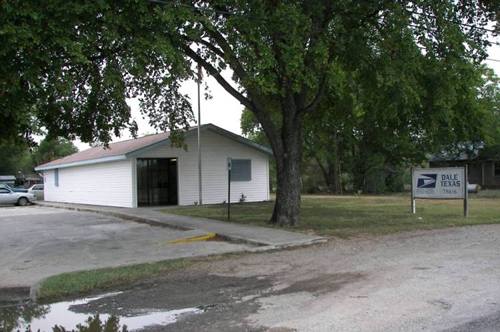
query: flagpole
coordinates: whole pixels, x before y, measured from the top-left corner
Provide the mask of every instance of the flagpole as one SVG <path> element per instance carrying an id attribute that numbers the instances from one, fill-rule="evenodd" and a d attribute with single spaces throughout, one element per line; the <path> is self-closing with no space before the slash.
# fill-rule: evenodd
<path id="1" fill-rule="evenodd" d="M 199 205 L 202 205 L 202 171 L 201 148 L 201 90 L 202 72 L 202 68 L 198 63 L 198 77 L 197 81 L 198 97 L 198 118 L 197 137 L 198 159 L 198 179 L 199 199 Z"/>

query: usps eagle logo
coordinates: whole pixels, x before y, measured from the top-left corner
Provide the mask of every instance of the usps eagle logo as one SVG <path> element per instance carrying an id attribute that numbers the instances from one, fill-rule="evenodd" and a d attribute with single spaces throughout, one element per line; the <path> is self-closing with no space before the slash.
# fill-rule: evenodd
<path id="1" fill-rule="evenodd" d="M 417 188 L 435 188 L 436 186 L 437 174 L 421 174 L 417 180 Z"/>

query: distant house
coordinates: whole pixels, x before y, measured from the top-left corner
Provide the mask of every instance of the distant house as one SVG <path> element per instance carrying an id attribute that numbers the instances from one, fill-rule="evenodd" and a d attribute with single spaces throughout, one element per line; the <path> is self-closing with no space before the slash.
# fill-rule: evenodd
<path id="1" fill-rule="evenodd" d="M 24 182 L 23 186 L 26 188 L 28 188 L 36 184 L 40 184 L 43 183 L 43 178 L 40 176 L 36 174 L 30 174 L 24 177 Z"/>
<path id="2" fill-rule="evenodd" d="M 51 201 L 124 207 L 166 205 L 191 205 L 199 203 L 198 170 L 197 129 L 193 128 L 185 133 L 185 145 L 187 149 L 172 147 L 168 132 L 109 144 L 109 148 L 95 147 L 36 167 L 35 170 L 43 173 L 45 201 Z M 270 149 L 211 124 L 201 125 L 203 204 L 221 203 L 227 200 L 228 177 L 227 172 L 228 158 L 232 158 L 231 201 L 238 202 L 243 196 L 246 201 L 262 201 L 269 200 L 269 159 L 272 154 Z"/>
<path id="3" fill-rule="evenodd" d="M 13 175 L 0 175 L 0 184 L 6 184 L 12 186 L 14 186 L 16 182 L 16 177 Z"/>
<path id="4" fill-rule="evenodd" d="M 454 155 L 443 153 L 434 156 L 430 159 L 429 163 L 431 167 L 461 167 L 467 165 L 468 167 L 468 182 L 472 184 L 478 184 L 483 188 L 496 189 L 500 189 L 500 155 L 482 149 L 469 153 L 462 153 Z"/>

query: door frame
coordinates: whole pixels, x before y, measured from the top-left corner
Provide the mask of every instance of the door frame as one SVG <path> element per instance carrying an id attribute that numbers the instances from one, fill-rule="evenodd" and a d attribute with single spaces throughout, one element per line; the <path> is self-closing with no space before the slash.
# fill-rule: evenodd
<path id="1" fill-rule="evenodd" d="M 137 162 L 138 159 L 168 159 L 166 160 L 176 159 L 176 183 L 177 187 L 176 189 L 177 199 L 177 203 L 168 205 L 169 206 L 174 206 L 179 205 L 180 198 L 179 193 L 180 195 L 180 185 L 179 166 L 180 158 L 177 156 L 170 157 L 139 157 L 133 158 L 132 167 L 133 184 L 132 188 L 133 192 L 133 206 L 137 208 L 138 207 L 151 207 L 164 206 L 162 205 L 158 205 L 140 206 L 138 202 L 138 189 L 139 191 L 138 185 Z"/>

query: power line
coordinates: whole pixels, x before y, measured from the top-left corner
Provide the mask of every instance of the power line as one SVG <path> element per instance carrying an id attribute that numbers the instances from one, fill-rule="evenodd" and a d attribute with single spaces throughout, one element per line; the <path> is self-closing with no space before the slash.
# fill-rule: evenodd
<path id="1" fill-rule="evenodd" d="M 217 9 L 212 9 L 200 7 L 194 7 L 190 5 L 182 3 L 174 3 L 163 0 L 146 0 L 151 3 L 155 3 L 163 5 L 170 5 L 183 7 L 194 11 L 208 12 L 213 14 L 214 13 L 229 15 L 236 15 L 238 14 L 234 13 Z M 252 16 L 248 16 L 246 17 L 250 17 Z"/>
<path id="2" fill-rule="evenodd" d="M 197 7 L 182 3 L 175 3 L 169 2 L 165 0 L 146 0 L 146 1 L 163 5 L 170 5 L 179 6 L 195 11 L 223 14 L 226 15 L 232 15 L 234 16 L 238 14 L 236 13 L 222 10 L 218 9 Z M 443 19 L 448 22 L 457 24 L 463 27 L 466 27 L 476 29 L 495 34 L 497 32 L 494 30 L 485 28 L 453 20 Z M 438 19 L 435 15 L 416 12 L 415 11 L 406 9 L 406 11 L 417 15 L 424 16 L 429 18 Z M 488 40 L 489 44 L 500 46 L 500 42 Z M 499 59 L 486 58 L 485 60 L 500 62 Z M 250 15 L 246 17 L 251 17 Z"/>
<path id="3" fill-rule="evenodd" d="M 500 62 L 500 59 L 488 58 L 486 58 L 482 61 L 489 61 Z M 427 48 L 423 46 L 417 45 L 418 48 L 422 50 L 427 50 Z"/>
<path id="4" fill-rule="evenodd" d="M 463 27 L 467 27 L 484 31 L 489 32 L 495 34 L 497 33 L 497 31 L 490 29 L 469 24 L 454 20 L 453 20 L 442 18 L 445 21 L 457 24 Z M 423 13 L 421 13 L 411 10 L 406 9 L 406 11 L 410 12 L 410 13 L 429 18 L 438 19 L 435 15 Z"/>
<path id="5" fill-rule="evenodd" d="M 195 7 L 187 4 L 181 3 L 175 3 L 169 2 L 165 0 L 146 0 L 152 3 L 156 3 L 164 5 L 170 5 L 179 6 L 195 11 L 224 14 L 227 15 L 234 15 L 232 16 L 239 15 L 236 13 L 218 9 L 211 8 Z M 454 20 L 447 19 L 443 18 L 445 21 L 457 24 L 463 27 L 467 27 L 489 32 L 494 34 L 498 33 L 495 30 L 477 26 L 475 25 L 469 24 Z M 436 19 L 438 18 L 435 15 L 417 12 L 413 10 L 405 9 L 407 12 L 426 17 Z M 244 14 L 247 17 L 252 18 L 252 16 Z"/>
<path id="6" fill-rule="evenodd" d="M 146 0 L 146 1 L 159 4 L 165 5 L 169 5 L 180 6 L 193 11 L 205 12 L 213 14 L 214 13 L 234 16 L 239 15 L 236 13 L 212 8 L 194 7 L 190 5 L 182 3 L 175 3 L 169 2 L 165 0 Z M 457 24 L 463 27 L 467 27 L 472 29 L 476 29 L 494 34 L 498 33 L 494 30 L 465 23 L 454 20 L 446 19 L 442 19 L 448 22 Z M 435 15 L 416 12 L 416 11 L 406 9 L 407 12 L 426 17 L 436 19 L 438 18 Z M 489 43 L 500 46 L 500 42 L 489 41 Z M 251 18 L 251 15 L 244 15 L 247 17 Z"/>

